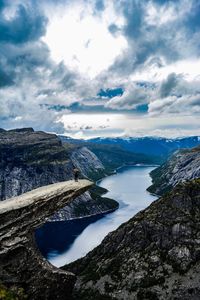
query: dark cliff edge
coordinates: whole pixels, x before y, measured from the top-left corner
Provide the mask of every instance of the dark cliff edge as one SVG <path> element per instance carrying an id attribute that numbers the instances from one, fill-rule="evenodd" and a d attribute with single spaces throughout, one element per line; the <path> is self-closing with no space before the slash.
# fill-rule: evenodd
<path id="1" fill-rule="evenodd" d="M 35 131 L 31 128 L 20 128 L 22 129 L 4 130 L 0 130 L 0 200 L 4 200 L 12 197 L 17 196 L 36 188 L 53 183 L 65 181 L 73 178 L 73 168 L 76 167 L 80 170 L 80 178 L 85 178 L 93 180 L 100 178 L 106 175 L 105 168 L 95 154 L 85 147 L 74 145 L 68 143 L 62 144 L 61 140 L 54 134 L 50 134 L 39 131 Z M 118 208 L 118 202 L 111 199 L 101 197 L 104 192 L 101 188 L 97 188 L 76 198 L 73 202 L 69 204 L 63 209 L 50 218 L 50 221 L 60 221 L 112 211 Z"/>
<path id="2" fill-rule="evenodd" d="M 192 181 L 186 182 L 178 185 L 169 193 L 154 202 L 147 208 L 139 213 L 116 230 L 107 235 L 103 242 L 86 256 L 62 268 L 75 273 L 77 277 L 74 292 L 74 299 L 84 300 L 96 299 L 100 300 L 111 299 L 141 300 L 150 299 L 154 300 L 191 299 L 200 299 L 200 229 L 200 178 Z"/>
<path id="3" fill-rule="evenodd" d="M 53 134 L 48 134 L 44 132 L 36 132 L 31 128 L 26 128 L 22 129 L 18 129 L 0 132 L 0 199 L 3 200 L 22 194 L 35 188 L 45 185 L 62 181 L 69 180 L 71 174 L 72 164 L 70 160 L 70 152 L 73 148 L 68 145 L 68 149 L 62 147 L 61 141 Z"/>
<path id="4" fill-rule="evenodd" d="M 152 178 L 152 184 L 147 190 L 152 193 L 159 195 L 163 195 L 166 192 L 168 192 L 175 186 L 179 183 L 182 182 L 200 177 L 200 146 L 190 149 L 184 149 L 176 152 L 163 164 L 159 167 L 153 170 L 150 174 Z"/>
<path id="5" fill-rule="evenodd" d="M 34 231 L 44 223 L 48 217 L 56 211 L 72 201 L 78 196 L 83 193 L 91 187 L 93 183 L 87 180 L 81 180 L 78 182 L 70 181 L 44 186 L 8 200 L 1 201 L 0 206 L 0 300 L 1 298 L 1 293 L 11 298 L 3 298 L 3 299 L 26 299 L 25 294 L 30 300 L 71 299 L 71 292 L 76 279 L 74 274 L 64 271 L 53 266 L 45 260 L 39 252 L 35 243 L 34 236 Z M 15 298 L 16 290 L 18 295 Z"/>

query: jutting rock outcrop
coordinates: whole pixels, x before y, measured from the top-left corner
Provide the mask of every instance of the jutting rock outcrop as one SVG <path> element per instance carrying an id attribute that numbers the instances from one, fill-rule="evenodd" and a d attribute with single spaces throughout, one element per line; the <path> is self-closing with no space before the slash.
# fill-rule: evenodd
<path id="1" fill-rule="evenodd" d="M 34 233 L 35 229 L 42 225 L 46 219 L 68 203 L 87 190 L 91 187 L 93 183 L 87 180 L 79 180 L 79 182 L 70 181 L 54 184 L 36 189 L 19 196 L 0 202 L 0 281 L 7 287 L 11 288 L 16 287 L 23 288 L 29 299 L 33 300 L 57 299 L 71 299 L 71 293 L 75 280 L 75 274 L 58 269 L 47 262 L 41 255 L 37 249 L 34 238 Z"/>
<path id="2" fill-rule="evenodd" d="M 80 177 L 94 180 L 106 175 L 105 169 L 98 157 L 87 148 L 77 145 L 73 145 L 68 142 L 63 144 L 58 136 L 40 131 L 34 131 L 33 128 L 22 128 L 20 129 L 6 130 L 0 129 L 0 200 L 4 200 L 24 193 L 36 188 L 54 183 L 65 181 L 73 178 L 73 168 L 76 167 L 80 169 Z M 99 188 L 92 191 L 92 193 L 88 192 L 78 197 L 70 204 L 60 211 L 49 220 L 53 221 L 57 221 L 97 214 L 114 210 L 118 208 L 118 203 L 114 200 L 101 198 L 104 191 Z"/>
<path id="3" fill-rule="evenodd" d="M 73 272 L 77 275 L 77 281 L 75 285 L 74 295 L 74 299 L 79 300 L 105 299 L 134 300 L 176 300 L 174 299 L 191 300 L 200 299 L 200 288 L 199 284 L 200 280 L 200 178 L 192 181 L 183 183 L 176 186 L 170 193 L 155 201 L 147 208 L 139 213 L 127 222 L 123 224 L 115 231 L 107 235 L 103 242 L 86 256 L 64 267 L 63 269 Z"/>

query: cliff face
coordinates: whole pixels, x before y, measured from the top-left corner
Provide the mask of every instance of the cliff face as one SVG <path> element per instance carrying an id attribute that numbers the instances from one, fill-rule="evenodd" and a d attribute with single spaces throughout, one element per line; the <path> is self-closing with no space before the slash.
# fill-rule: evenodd
<path id="1" fill-rule="evenodd" d="M 70 204 L 58 212 L 52 217 L 51 216 L 50 221 L 58 221 L 93 215 L 101 214 L 103 212 L 107 212 L 112 211 L 118 208 L 118 202 L 112 199 L 106 198 L 100 196 L 106 191 L 100 187 L 96 187 L 89 191 L 78 197 Z M 95 179 L 106 175 L 105 168 L 101 162 L 94 153 L 85 147 L 79 147 L 74 149 L 70 157 L 74 166 L 80 170 L 83 177 Z"/>
<path id="2" fill-rule="evenodd" d="M 176 186 L 174 190 L 170 193 L 152 203 L 148 208 L 138 214 L 106 237 L 101 244 L 86 256 L 69 265 L 64 267 L 63 269 L 74 272 L 77 276 L 77 280 L 74 292 L 74 299 L 99 299 L 150 300 L 200 299 L 200 288 L 199 286 L 200 276 L 200 179 L 182 184 Z"/>
<path id="3" fill-rule="evenodd" d="M 81 180 L 78 182 L 70 181 L 54 184 L 36 189 L 17 197 L 4 201 L 0 202 L 0 281 L 8 288 L 16 290 L 17 289 L 24 288 L 24 294 L 27 294 L 29 299 L 33 300 L 56 299 L 64 300 L 71 299 L 71 293 L 75 280 L 74 274 L 58 269 L 47 262 L 41 255 L 37 249 L 34 239 L 34 231 L 45 222 L 47 218 L 59 209 L 63 207 L 92 186 L 91 182 L 87 180 Z"/>
<path id="4" fill-rule="evenodd" d="M 95 193 L 92 192 L 93 188 L 89 191 L 78 197 L 71 203 L 70 203 L 51 217 L 48 221 L 60 221 L 79 218 L 81 217 L 85 217 L 105 213 L 111 212 L 117 209 L 119 205 L 118 202 L 112 199 L 104 197 L 101 197 L 99 193 L 93 192 Z"/>
<path id="5" fill-rule="evenodd" d="M 71 177 L 72 162 L 70 160 L 69 155 L 59 140 L 55 135 L 49 134 L 42 132 L 35 132 L 30 128 L 26 129 L 6 131 L 0 132 L 0 199 L 3 200 L 23 193 L 44 185 L 67 180 Z"/>
<path id="6" fill-rule="evenodd" d="M 89 150 L 85 147 L 74 146 L 69 143 L 62 144 L 59 138 L 55 135 L 42 132 L 36 132 L 31 128 L 18 129 L 8 131 L 0 130 L 0 199 L 4 200 L 11 197 L 19 195 L 38 187 L 67 180 L 73 178 L 73 167 L 79 168 L 81 178 L 98 178 L 105 175 L 105 171 L 104 167 L 97 157 Z M 65 220 L 82 216 L 85 216 L 118 208 L 118 202 L 108 199 L 106 203 L 104 198 L 101 202 L 97 201 L 98 195 L 91 196 L 89 192 L 79 197 L 71 204 L 51 218 L 50 220 Z"/>
<path id="7" fill-rule="evenodd" d="M 81 174 L 85 177 L 91 178 L 93 179 L 97 179 L 105 176 L 106 174 L 104 165 L 102 163 L 95 154 L 85 147 L 81 147 L 72 152 L 71 157 L 72 162 L 74 166 L 80 170 L 81 170 Z"/>
<path id="8" fill-rule="evenodd" d="M 148 188 L 148 191 L 161 195 L 165 192 L 169 190 L 180 182 L 200 177 L 200 146 L 189 150 L 182 150 L 174 154 L 168 161 L 158 168 L 151 172 L 152 180 L 153 185 Z"/>

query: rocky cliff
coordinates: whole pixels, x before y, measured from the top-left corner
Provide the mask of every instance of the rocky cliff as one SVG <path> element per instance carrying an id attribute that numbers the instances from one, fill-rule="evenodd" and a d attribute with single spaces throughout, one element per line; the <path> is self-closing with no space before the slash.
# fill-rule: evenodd
<path id="1" fill-rule="evenodd" d="M 108 213 L 113 211 L 117 209 L 119 205 L 118 202 L 112 199 L 105 197 L 101 197 L 98 190 L 96 193 L 96 188 L 94 187 L 89 191 L 78 197 L 72 202 L 67 205 L 62 209 L 56 213 L 51 217 L 50 217 L 48 221 L 61 221 L 79 218 L 96 215 L 99 215 L 103 213 Z"/>
<path id="2" fill-rule="evenodd" d="M 176 300 L 174 299 L 191 300 L 200 299 L 200 226 L 200 179 L 177 185 L 172 192 L 159 199 L 154 202 L 147 208 L 139 213 L 112 233 L 108 234 L 101 244 L 85 257 L 63 268 L 65 270 L 74 272 L 77 276 L 77 280 L 74 292 L 74 299 L 79 300 L 88 299 L 109 300 L 113 299 L 128 300 Z"/>
<path id="3" fill-rule="evenodd" d="M 26 192 L 38 187 L 52 183 L 68 180 L 71 176 L 72 163 L 69 156 L 69 150 L 67 152 L 55 135 L 49 134 L 42 132 L 36 132 L 31 128 L 25 128 L 20 130 L 1 131 L 0 134 L 0 199 L 3 200 Z"/>
<path id="4" fill-rule="evenodd" d="M 189 180 L 200 177 L 200 146 L 190 149 L 181 150 L 177 152 L 165 163 L 156 169 L 151 172 L 152 182 L 153 183 L 148 189 L 148 191 L 161 195 L 168 191 L 173 187 L 179 183 L 184 181 Z"/>
<path id="5" fill-rule="evenodd" d="M 36 132 L 31 128 L 25 128 L 6 131 L 0 130 L 0 199 L 4 200 L 11 197 L 19 195 L 38 187 L 67 180 L 73 178 L 73 168 L 78 167 L 81 173 L 80 178 L 89 178 L 105 176 L 105 168 L 95 154 L 85 147 L 73 145 L 66 143 L 63 145 L 59 138 L 55 135 L 42 132 Z M 99 200 L 104 190 L 96 192 L 93 192 L 92 197 L 89 192 L 79 197 L 71 204 L 51 218 L 51 220 L 64 220 L 92 214 L 100 213 L 118 208 L 118 204 L 116 201 L 102 198 L 102 202 Z M 83 206 L 86 209 L 82 210 Z"/>
<path id="6" fill-rule="evenodd" d="M 100 161 L 96 155 L 87 148 L 83 146 L 84 147 L 79 147 L 74 151 L 72 152 L 71 157 L 72 162 L 74 166 L 80 170 L 81 170 L 81 174 L 85 177 L 91 178 L 94 179 L 98 179 L 105 176 L 106 174 L 105 168 L 101 161 Z"/>
<path id="7" fill-rule="evenodd" d="M 113 210 L 117 209 L 119 205 L 117 201 L 106 197 L 101 197 L 107 190 L 100 187 L 94 186 L 91 190 L 78 197 L 71 203 L 51 217 L 48 221 L 60 221 L 82 217 L 95 215 L 113 211 Z M 106 171 L 104 166 L 95 154 L 85 147 L 79 147 L 74 148 L 70 155 L 71 160 L 73 165 L 81 171 L 81 178 L 97 179 L 102 177 L 106 175 Z"/>
<path id="8" fill-rule="evenodd" d="M 87 180 L 81 180 L 78 182 L 70 181 L 53 184 L 36 189 L 19 196 L 0 202 L 0 281 L 8 288 L 15 291 L 24 288 L 24 294 L 28 296 L 28 299 L 34 300 L 57 299 L 63 300 L 71 299 L 71 293 L 75 280 L 74 274 L 58 269 L 47 262 L 41 255 L 37 249 L 34 238 L 34 231 L 44 223 L 49 216 L 59 209 L 63 207 L 92 186 L 91 182 Z M 22 298 L 12 298 L 17 299 L 24 299 Z M 5 299 L 12 299 L 11 297 Z"/>

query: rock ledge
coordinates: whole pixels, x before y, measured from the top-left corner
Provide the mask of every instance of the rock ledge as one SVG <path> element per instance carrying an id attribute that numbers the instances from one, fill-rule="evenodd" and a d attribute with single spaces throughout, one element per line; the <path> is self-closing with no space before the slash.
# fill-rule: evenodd
<path id="1" fill-rule="evenodd" d="M 71 273 L 56 268 L 46 261 L 39 252 L 35 243 L 34 234 L 35 229 L 42 225 L 45 221 L 51 215 L 91 187 L 93 183 L 87 180 L 79 180 L 79 182 L 69 181 L 54 184 L 36 189 L 19 196 L 4 201 L 0 203 L 0 280 L 8 287 L 23 287 L 29 299 L 70 299 L 71 292 L 75 281 L 75 275 Z"/>

